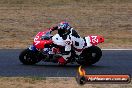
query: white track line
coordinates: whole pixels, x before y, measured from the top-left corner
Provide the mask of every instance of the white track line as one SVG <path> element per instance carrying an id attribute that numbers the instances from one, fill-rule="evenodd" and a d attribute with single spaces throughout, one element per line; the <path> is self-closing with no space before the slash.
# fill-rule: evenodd
<path id="1" fill-rule="evenodd" d="M 103 50 L 132 50 L 132 49 L 100 49 Z"/>

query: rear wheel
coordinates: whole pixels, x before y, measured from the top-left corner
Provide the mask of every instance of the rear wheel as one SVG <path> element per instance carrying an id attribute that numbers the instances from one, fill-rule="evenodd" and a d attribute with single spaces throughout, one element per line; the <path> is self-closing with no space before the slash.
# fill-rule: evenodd
<path id="1" fill-rule="evenodd" d="M 24 49 L 26 50 L 23 50 L 19 56 L 19 58 L 20 62 L 21 62 L 26 65 L 32 65 L 37 63 L 42 60 L 40 58 L 39 59 L 35 52 L 32 51 L 28 49 Z"/>
<path id="2" fill-rule="evenodd" d="M 99 61 L 102 55 L 102 52 L 100 48 L 96 46 L 92 46 L 84 50 L 80 56 L 82 57 L 82 60 L 78 62 L 79 64 L 83 65 L 87 65 L 88 66 L 94 64 Z"/>

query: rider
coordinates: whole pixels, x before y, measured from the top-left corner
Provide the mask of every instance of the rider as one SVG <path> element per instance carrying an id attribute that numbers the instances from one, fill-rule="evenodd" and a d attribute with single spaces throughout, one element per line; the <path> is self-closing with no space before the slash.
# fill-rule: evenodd
<path id="1" fill-rule="evenodd" d="M 58 30 L 58 33 L 60 37 L 63 37 L 61 38 L 65 41 L 65 45 L 66 44 L 64 48 L 65 48 L 63 53 L 62 54 L 62 58 L 61 56 L 58 60 L 59 64 L 63 65 L 66 64 L 68 59 L 71 55 L 71 47 L 73 46 L 77 55 L 80 55 L 82 50 L 84 46 L 84 41 L 78 34 L 69 24 L 68 22 L 63 22 L 65 21 L 61 22 L 56 26 L 52 28 L 50 28 L 50 30 L 51 32 L 55 30 Z"/>

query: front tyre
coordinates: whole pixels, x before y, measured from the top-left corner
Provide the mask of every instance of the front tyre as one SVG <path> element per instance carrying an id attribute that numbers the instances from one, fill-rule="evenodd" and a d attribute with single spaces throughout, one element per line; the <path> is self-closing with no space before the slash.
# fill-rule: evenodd
<path id="1" fill-rule="evenodd" d="M 88 66 L 94 64 L 99 61 L 102 56 L 102 52 L 100 48 L 96 46 L 92 46 L 88 48 L 87 48 L 82 52 L 81 57 L 83 57 L 83 60 L 79 62 L 79 64 Z"/>
<path id="2" fill-rule="evenodd" d="M 38 58 L 35 52 L 32 51 L 27 48 L 27 49 L 24 50 L 20 53 L 19 58 L 20 62 L 21 62 L 25 65 L 32 65 L 37 63 L 42 60 Z"/>

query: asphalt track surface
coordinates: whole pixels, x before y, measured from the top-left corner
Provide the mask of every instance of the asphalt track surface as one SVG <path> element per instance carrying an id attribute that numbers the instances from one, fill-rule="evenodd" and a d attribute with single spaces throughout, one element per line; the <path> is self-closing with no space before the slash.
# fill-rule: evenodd
<path id="1" fill-rule="evenodd" d="M 49 63 L 41 62 L 35 65 L 24 65 L 21 63 L 20 62 L 18 58 L 19 55 L 22 50 L 18 49 L 16 49 L 2 50 L 1 48 L 0 53 L 0 76 L 9 77 L 28 77 L 33 76 L 50 77 L 75 77 L 77 73 L 77 68 L 78 70 L 79 65 L 75 64 L 69 64 L 63 67 L 53 63 Z M 83 68 L 85 69 L 87 74 L 128 74 L 132 75 L 132 50 L 117 50 L 119 51 L 113 50 L 103 50 L 103 55 L 100 61 L 97 63 L 91 66 L 85 67 Z"/>

